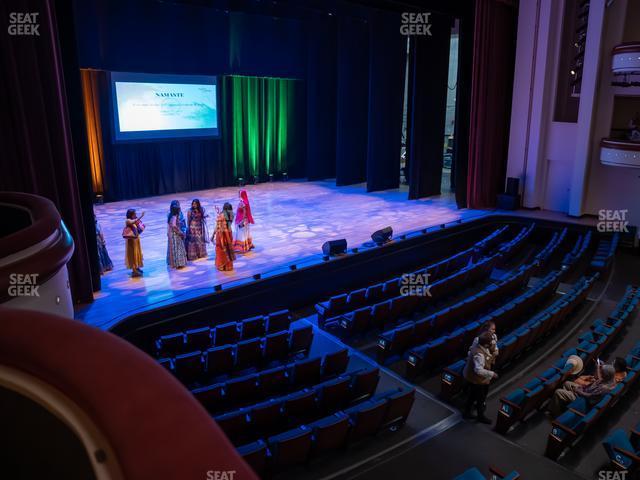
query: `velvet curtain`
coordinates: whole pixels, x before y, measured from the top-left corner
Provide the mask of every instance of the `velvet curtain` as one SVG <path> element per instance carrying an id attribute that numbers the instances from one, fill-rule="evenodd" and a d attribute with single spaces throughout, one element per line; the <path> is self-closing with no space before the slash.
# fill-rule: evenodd
<path id="1" fill-rule="evenodd" d="M 93 287 L 99 288 L 99 277 L 95 275 L 90 259 L 97 260 L 97 250 L 91 206 L 92 198 L 86 135 L 82 121 L 82 109 L 79 72 L 75 56 L 75 41 L 71 14 L 65 2 L 16 0 L 0 3 L 0 17 L 9 19 L 9 12 L 38 12 L 39 36 L 11 36 L 5 31 L 0 37 L 0 87 L 6 94 L 0 114 L 0 129 L 2 137 L 2 174 L 0 178 L 0 190 L 11 190 L 41 195 L 54 202 L 74 240 L 75 250 L 68 267 L 72 294 L 76 301 L 92 301 Z"/>
<path id="2" fill-rule="evenodd" d="M 496 206 L 497 194 L 504 190 L 506 171 L 514 64 L 517 9 L 511 2 L 503 0 L 477 0 L 475 6 L 475 18 L 471 110 L 469 157 L 469 167 L 467 183 L 467 196 L 468 206 L 472 208 L 488 208 Z"/>
<path id="3" fill-rule="evenodd" d="M 222 96 L 225 100 L 226 106 L 223 122 L 226 164 L 231 166 L 233 178 L 242 177 L 246 179 L 257 177 L 264 181 L 269 174 L 280 174 L 286 172 L 291 176 L 298 176 L 302 155 L 305 149 L 306 134 L 304 120 L 302 81 L 289 79 L 237 76 L 224 76 L 222 80 Z"/>

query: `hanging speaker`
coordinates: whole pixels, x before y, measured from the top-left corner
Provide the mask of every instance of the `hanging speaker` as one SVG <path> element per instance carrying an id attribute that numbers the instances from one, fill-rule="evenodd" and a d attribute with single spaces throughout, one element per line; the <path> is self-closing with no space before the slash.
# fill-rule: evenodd
<path id="1" fill-rule="evenodd" d="M 390 241 L 393 234 L 393 229 L 389 226 L 385 228 L 374 232 L 371 236 L 372 240 L 378 245 L 384 244 Z"/>
<path id="2" fill-rule="evenodd" d="M 322 251 L 325 256 L 332 256 L 345 253 L 347 249 L 347 243 L 346 239 L 340 239 L 338 240 L 333 240 L 325 242 L 322 246 Z"/>
<path id="3" fill-rule="evenodd" d="M 519 178 L 515 177 L 508 177 L 507 179 L 506 192 L 507 195 L 517 196 L 519 193 Z"/>

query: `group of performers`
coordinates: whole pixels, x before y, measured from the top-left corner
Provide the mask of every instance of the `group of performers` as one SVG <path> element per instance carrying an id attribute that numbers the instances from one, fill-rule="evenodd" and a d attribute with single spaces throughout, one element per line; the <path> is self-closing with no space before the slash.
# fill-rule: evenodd
<path id="1" fill-rule="evenodd" d="M 215 246 L 215 262 L 217 270 L 226 271 L 233 270 L 233 262 L 237 254 L 245 254 L 254 248 L 250 227 L 254 222 L 247 193 L 244 189 L 239 191 L 239 201 L 235 214 L 232 205 L 226 201 L 221 210 L 217 206 L 215 228 L 210 238 L 208 233 L 207 222 L 208 215 L 198 199 L 194 199 L 185 217 L 177 200 L 171 202 L 167 218 L 167 263 L 170 268 L 180 269 L 186 266 L 187 262 L 208 257 L 207 244 L 210 240 Z M 140 236 L 145 227 L 142 221 L 145 212 L 138 216 L 135 209 L 129 209 L 126 214 L 125 226 L 122 235 L 125 240 L 125 266 L 132 271 L 132 277 L 142 276 L 143 258 Z M 103 235 L 96 219 L 96 231 L 100 264 L 102 273 L 113 268 L 107 253 Z"/>

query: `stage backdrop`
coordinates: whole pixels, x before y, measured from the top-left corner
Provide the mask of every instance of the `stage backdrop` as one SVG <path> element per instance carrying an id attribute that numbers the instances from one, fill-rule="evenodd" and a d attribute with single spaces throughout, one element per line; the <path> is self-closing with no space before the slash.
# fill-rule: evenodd
<path id="1" fill-rule="evenodd" d="M 269 174 L 275 174 L 277 179 L 284 172 L 295 178 L 304 174 L 305 129 L 304 98 L 303 81 L 290 79 L 238 76 L 224 76 L 221 81 L 222 115 L 222 141 L 225 163 L 231 166 L 233 180 L 242 177 L 248 181 L 257 176 L 264 182 Z"/>
<path id="2" fill-rule="evenodd" d="M 85 113 L 89 140 L 93 190 L 102 194 L 109 201 L 212 188 L 236 183 L 239 176 L 248 180 L 255 175 L 265 181 L 269 173 L 280 174 L 286 171 L 291 178 L 304 176 L 304 153 L 306 146 L 306 105 L 302 81 L 275 78 L 230 76 L 221 77 L 220 119 L 221 136 L 217 138 L 187 139 L 116 143 L 112 142 L 111 96 L 109 90 L 108 72 L 93 70 L 82 70 Z"/>

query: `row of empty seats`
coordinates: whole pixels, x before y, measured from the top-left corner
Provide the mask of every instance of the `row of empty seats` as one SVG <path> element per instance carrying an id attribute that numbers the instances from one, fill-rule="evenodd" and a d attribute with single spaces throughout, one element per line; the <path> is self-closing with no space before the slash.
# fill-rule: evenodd
<path id="1" fill-rule="evenodd" d="M 314 458 L 322 458 L 323 454 L 338 449 L 342 449 L 385 430 L 393 431 L 405 423 L 410 413 L 415 397 L 415 389 L 396 389 L 376 396 L 366 401 L 341 411 L 333 413 L 313 422 L 302 425 L 277 435 L 241 446 L 238 450 L 248 464 L 262 477 L 267 472 L 275 472 L 292 465 L 303 464 Z"/>
<path id="2" fill-rule="evenodd" d="M 173 373 L 185 384 L 200 383 L 208 383 L 217 377 L 239 371 L 255 368 L 266 367 L 273 363 L 285 361 L 293 356 L 308 353 L 313 339 L 313 328 L 308 325 L 268 335 L 264 337 L 240 341 L 236 344 L 210 348 L 204 351 L 196 351 L 177 355 L 172 358 L 159 359 L 159 363 Z"/>
<path id="3" fill-rule="evenodd" d="M 528 348 L 555 331 L 575 309 L 581 305 L 593 285 L 595 278 L 592 277 L 588 279 L 583 278 L 574 285 L 572 290 L 539 312 L 515 330 L 504 336 L 498 342 L 499 354 L 494 365 L 495 371 L 500 371 L 505 365 L 524 352 Z M 464 386 L 463 370 L 467 360 L 463 358 L 445 368 L 441 376 L 441 397 L 448 399 L 459 393 Z"/>
<path id="4" fill-rule="evenodd" d="M 525 245 L 536 227 L 536 223 L 531 223 L 530 225 L 523 227 L 517 235 L 511 240 L 500 245 L 498 252 L 501 256 L 502 261 L 506 263 L 511 258 L 518 252 L 523 245 Z"/>
<path id="5" fill-rule="evenodd" d="M 500 399 L 500 407 L 496 424 L 496 432 L 505 433 L 516 423 L 525 421 L 529 414 L 541 407 L 559 386 L 570 377 L 571 366 L 566 361 L 570 355 L 577 355 L 581 357 L 585 366 L 589 365 L 602 350 L 609 340 L 599 341 L 602 336 L 612 337 L 620 332 L 623 326 L 638 305 L 638 287 L 629 287 L 624 297 L 618 304 L 607 320 L 596 320 L 592 326 L 592 330 L 598 330 L 594 337 L 597 343 L 588 340 L 579 341 L 578 347 L 567 349 L 553 365 L 521 387 Z"/>
<path id="6" fill-rule="evenodd" d="M 607 271 L 610 267 L 616 252 L 619 242 L 620 234 L 616 232 L 610 237 L 604 238 L 599 241 L 598 246 L 590 265 L 591 269 L 595 271 L 603 272 Z"/>
<path id="7" fill-rule="evenodd" d="M 477 263 L 472 264 L 449 276 L 435 282 L 423 290 L 420 295 L 412 295 L 406 292 L 386 301 L 376 304 L 371 307 L 365 307 L 339 317 L 337 328 L 340 334 L 346 336 L 363 333 L 373 329 L 380 329 L 389 324 L 396 324 L 399 320 L 410 316 L 458 290 L 462 287 L 478 281 L 489 276 L 499 255 L 480 259 Z"/>
<path id="8" fill-rule="evenodd" d="M 611 432 L 605 439 L 602 444 L 613 466 L 617 469 L 624 471 L 635 471 L 640 463 L 640 423 L 628 432 L 622 429 L 617 429 Z"/>
<path id="9" fill-rule="evenodd" d="M 553 232 L 552 237 L 542 250 L 534 256 L 534 262 L 540 263 L 542 264 L 546 263 L 551 256 L 558 251 L 558 249 L 562 244 L 566 238 L 568 229 L 565 227 L 559 232 Z"/>
<path id="10" fill-rule="evenodd" d="M 571 251 L 566 254 L 562 261 L 562 266 L 563 270 L 568 271 L 576 267 L 584 257 L 590 245 L 593 231 L 589 230 L 583 235 L 579 235 Z"/>
<path id="11" fill-rule="evenodd" d="M 327 301 L 320 302 L 315 305 L 318 318 L 318 323 L 321 328 L 328 324 L 337 323 L 341 314 L 354 311 L 359 308 L 393 298 L 399 294 L 404 275 L 393 278 L 387 281 L 330 297 Z M 477 242 L 473 246 L 430 265 L 412 272 L 407 275 L 428 275 L 430 284 L 465 267 L 471 262 L 477 261 L 481 257 L 503 238 L 510 227 L 506 225 L 500 227 L 483 239 Z"/>
<path id="12" fill-rule="evenodd" d="M 371 305 L 378 302 L 395 297 L 399 294 L 404 276 L 396 276 L 388 281 L 352 291 L 348 293 L 341 294 L 330 297 L 328 301 L 316 303 L 315 308 L 318 315 L 318 324 L 322 329 L 326 325 L 338 322 L 341 314 L 353 311 L 367 305 Z M 411 273 L 415 275 L 428 274 L 430 281 L 443 277 L 463 268 L 476 258 L 477 253 L 472 247 L 464 251 L 447 258 L 429 266 Z"/>
<path id="13" fill-rule="evenodd" d="M 263 400 L 276 395 L 302 388 L 320 381 L 330 379 L 345 372 L 350 359 L 347 349 L 341 349 L 323 356 L 297 360 L 288 364 L 230 379 L 225 381 L 194 389 L 192 393 L 210 413 L 217 413 L 227 409 L 236 408 L 247 402 Z"/>
<path id="14" fill-rule="evenodd" d="M 626 358 L 629 371 L 627 375 L 614 389 L 594 406 L 583 397 L 579 397 L 567 406 L 567 410 L 552 422 L 552 428 L 547 440 L 545 455 L 555 460 L 568 448 L 575 444 L 588 430 L 598 423 L 602 416 L 610 411 L 618 402 L 637 382 L 640 372 L 640 342 L 638 342 L 629 353 Z"/>
<path id="15" fill-rule="evenodd" d="M 177 332 L 161 336 L 154 342 L 156 354 L 158 358 L 176 355 L 182 353 L 198 350 L 205 350 L 211 347 L 237 343 L 238 341 L 256 338 L 290 329 L 292 317 L 288 310 L 282 310 L 265 316 L 256 316 L 237 322 L 230 322 L 217 325 L 213 327 L 207 326 Z"/>
<path id="16" fill-rule="evenodd" d="M 322 383 L 290 393 L 215 416 L 215 420 L 232 442 L 237 445 L 275 434 L 313 420 L 342 409 L 371 397 L 376 391 L 380 376 L 377 367 L 348 373 Z"/>
<path id="17" fill-rule="evenodd" d="M 406 365 L 406 376 L 412 378 L 423 372 L 428 371 L 447 362 L 452 358 L 457 358 L 464 355 L 474 339 L 480 332 L 485 324 L 490 321 L 494 322 L 498 331 L 508 330 L 513 324 L 519 321 L 541 302 L 554 293 L 558 285 L 560 272 L 553 271 L 540 281 L 538 285 L 529 289 L 508 303 L 481 318 L 455 330 L 449 334 L 445 335 L 409 350 Z"/>
<path id="18" fill-rule="evenodd" d="M 406 322 L 390 330 L 385 331 L 378 336 L 377 351 L 377 358 L 379 363 L 384 363 L 387 358 L 392 355 L 402 354 L 408 349 L 449 332 L 458 327 L 461 321 L 466 321 L 467 324 L 490 306 L 502 301 L 526 285 L 533 270 L 534 264 L 522 266 L 505 278 L 489 285 L 476 294 L 418 320 Z"/>

